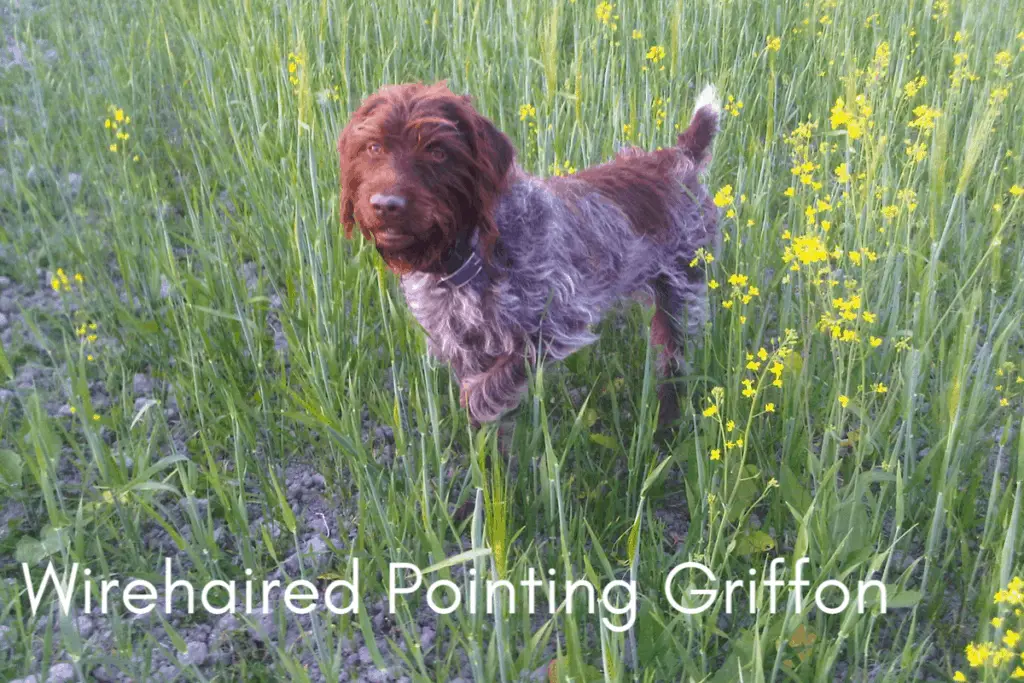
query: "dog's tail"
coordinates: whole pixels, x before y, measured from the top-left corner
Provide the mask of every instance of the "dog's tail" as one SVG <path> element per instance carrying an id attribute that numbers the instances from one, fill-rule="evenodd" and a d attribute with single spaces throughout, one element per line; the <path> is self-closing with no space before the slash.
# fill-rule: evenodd
<path id="1" fill-rule="evenodd" d="M 708 85 L 703 89 L 698 98 L 690 124 L 687 129 L 678 136 L 678 144 L 694 161 L 698 167 L 704 166 L 710 158 L 712 142 L 718 130 L 721 113 L 721 105 L 714 85 Z"/>

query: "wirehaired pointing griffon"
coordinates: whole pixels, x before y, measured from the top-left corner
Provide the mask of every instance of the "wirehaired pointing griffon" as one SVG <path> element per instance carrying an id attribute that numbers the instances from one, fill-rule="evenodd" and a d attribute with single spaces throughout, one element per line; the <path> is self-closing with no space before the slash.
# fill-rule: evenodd
<path id="1" fill-rule="evenodd" d="M 515 151 L 508 137 L 474 109 L 468 97 L 454 94 L 441 83 L 386 86 L 365 100 L 351 118 L 338 143 L 341 172 L 340 213 L 347 237 L 356 224 L 399 278 L 411 312 L 425 329 L 431 354 L 450 364 L 461 386 L 461 402 L 477 422 L 488 422 L 518 405 L 527 383 L 527 363 L 563 359 L 597 338 L 591 329 L 618 300 L 643 292 L 652 293 L 656 308 L 651 325 L 650 341 L 658 347 L 658 370 L 665 381 L 681 373 L 683 339 L 700 331 L 707 318 L 706 280 L 698 249 L 713 250 L 717 241 L 717 209 L 699 177 L 708 162 L 721 111 L 712 86 L 702 92 L 690 123 L 674 147 L 647 152 L 638 148 L 623 149 L 614 160 L 565 177 L 533 178 L 514 164 Z M 663 424 L 679 414 L 675 389 L 668 381 L 659 388 Z"/>

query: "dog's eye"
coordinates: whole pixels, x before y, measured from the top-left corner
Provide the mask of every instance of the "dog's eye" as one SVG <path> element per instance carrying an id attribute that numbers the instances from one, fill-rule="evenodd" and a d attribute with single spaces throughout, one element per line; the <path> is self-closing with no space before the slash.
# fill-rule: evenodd
<path id="1" fill-rule="evenodd" d="M 445 151 L 440 147 L 432 147 L 430 150 L 430 155 L 432 160 L 436 162 L 442 162 L 447 159 L 447 155 Z"/>
<path id="2" fill-rule="evenodd" d="M 382 146 L 379 143 L 373 142 L 368 144 L 367 148 L 367 152 L 371 155 L 379 155 L 383 150 Z"/>

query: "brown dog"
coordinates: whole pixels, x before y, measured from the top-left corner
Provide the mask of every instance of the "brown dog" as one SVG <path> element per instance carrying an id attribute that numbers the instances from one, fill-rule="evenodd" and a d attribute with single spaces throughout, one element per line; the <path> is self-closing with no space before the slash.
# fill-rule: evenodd
<path id="1" fill-rule="evenodd" d="M 642 291 L 653 293 L 656 306 L 650 338 L 659 348 L 659 371 L 668 380 L 679 374 L 684 336 L 699 332 L 707 318 L 706 281 L 698 249 L 713 250 L 717 237 L 717 209 L 698 177 L 708 162 L 721 111 L 711 87 L 702 93 L 692 119 L 674 147 L 648 152 L 631 147 L 612 161 L 566 177 L 536 179 L 514 165 L 514 149 L 508 138 L 473 108 L 468 97 L 455 95 L 443 83 L 431 86 L 412 84 L 384 87 L 361 104 L 340 136 L 341 218 L 348 237 L 357 222 L 364 237 L 373 241 L 384 262 L 399 276 L 410 309 L 427 332 L 430 352 L 451 365 L 460 383 L 462 402 L 477 421 L 491 421 L 519 403 L 527 380 L 526 362 L 563 358 L 597 338 L 590 329 L 616 301 Z M 674 418 L 678 410 L 674 387 L 661 386 L 662 421 Z"/>

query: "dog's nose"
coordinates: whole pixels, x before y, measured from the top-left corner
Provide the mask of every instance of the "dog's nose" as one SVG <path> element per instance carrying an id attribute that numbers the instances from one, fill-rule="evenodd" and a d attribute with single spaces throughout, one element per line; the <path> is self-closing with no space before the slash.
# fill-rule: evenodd
<path id="1" fill-rule="evenodd" d="M 375 193 L 370 198 L 370 203 L 374 209 L 378 216 L 394 215 L 400 212 L 406 205 L 406 201 L 404 197 L 398 195 Z"/>

